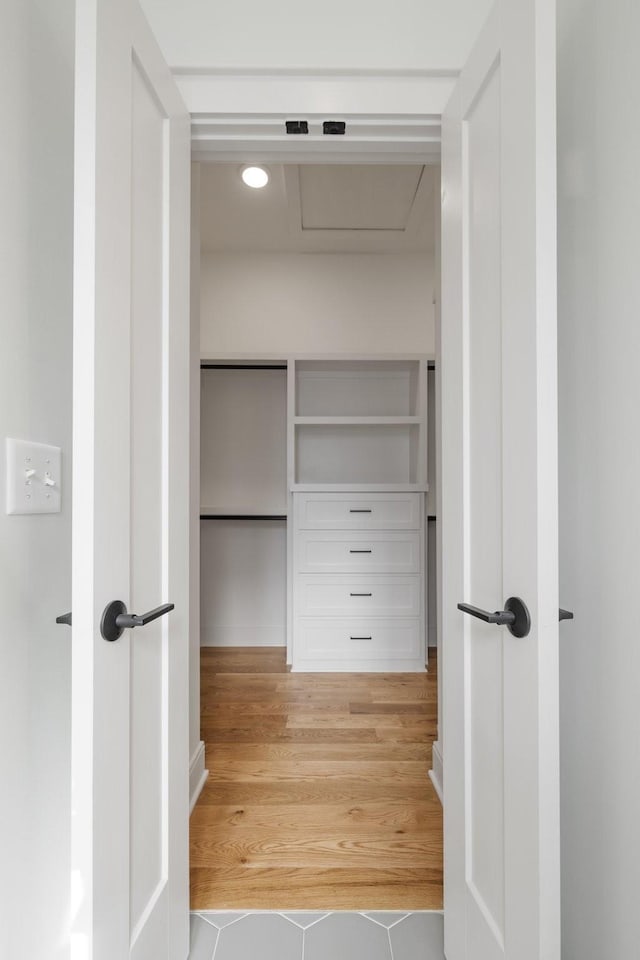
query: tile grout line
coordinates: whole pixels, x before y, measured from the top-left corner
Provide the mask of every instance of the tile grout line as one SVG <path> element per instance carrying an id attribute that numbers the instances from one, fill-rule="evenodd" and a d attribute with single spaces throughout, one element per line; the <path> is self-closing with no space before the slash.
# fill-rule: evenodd
<path id="1" fill-rule="evenodd" d="M 359 912 L 358 915 L 364 919 L 377 925 L 387 929 L 387 926 L 380 921 L 376 920 L 374 917 L 370 916 L 363 912 Z"/>
<path id="2" fill-rule="evenodd" d="M 406 919 L 412 915 L 411 911 L 410 913 L 403 914 L 400 918 L 389 925 L 387 929 L 391 929 L 401 922 Z"/>
<path id="3" fill-rule="evenodd" d="M 306 930 L 317 924 L 328 917 L 333 916 L 332 912 L 328 912 L 323 914 L 311 923 L 304 927 L 303 929 Z"/>
<path id="4" fill-rule="evenodd" d="M 217 929 L 220 931 L 228 926 L 231 926 L 239 922 L 246 917 L 250 915 L 249 914 L 243 913 L 235 919 L 231 921 L 227 924 L 225 924 L 225 927 L 219 928 Z"/>
<path id="5" fill-rule="evenodd" d="M 279 912 L 275 914 L 283 919 L 287 922 L 292 924 L 298 929 L 304 930 L 305 929 L 302 925 L 297 922 L 290 916 L 284 914 L 284 913 Z"/>
<path id="6" fill-rule="evenodd" d="M 213 952 L 212 957 L 211 955 L 211 960 L 215 960 L 217 949 L 220 939 L 221 930 L 219 928 L 215 928 L 217 929 L 217 934 Z"/>
<path id="7" fill-rule="evenodd" d="M 391 928 L 390 926 L 387 930 L 390 952 L 390 960 L 394 960 L 394 955 L 391 938 L 390 934 Z"/>
<path id="8" fill-rule="evenodd" d="M 404 919 L 406 915 L 404 915 L 390 925 L 381 921 L 370 915 L 363 912 L 360 912 L 358 915 L 371 922 L 386 929 L 388 929 L 392 926 Z"/>

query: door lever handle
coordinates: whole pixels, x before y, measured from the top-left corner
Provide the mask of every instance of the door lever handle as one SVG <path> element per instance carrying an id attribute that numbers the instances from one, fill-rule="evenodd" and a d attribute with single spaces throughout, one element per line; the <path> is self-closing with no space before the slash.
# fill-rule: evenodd
<path id="1" fill-rule="evenodd" d="M 143 626 L 173 610 L 175 605 L 171 603 L 163 604 L 141 615 L 128 613 L 124 602 L 115 600 L 106 606 L 101 621 L 101 633 L 104 639 L 110 642 L 119 639 L 125 629 Z"/>
<path id="2" fill-rule="evenodd" d="M 559 610 L 559 621 L 568 620 L 574 620 L 574 612 L 561 608 Z"/>
<path id="3" fill-rule="evenodd" d="M 515 614 L 509 610 L 499 611 L 491 613 L 469 604 L 460 603 L 456 606 L 461 611 L 481 620 L 488 623 L 499 625 L 512 625 L 515 621 Z"/>
<path id="4" fill-rule="evenodd" d="M 56 617 L 56 624 L 62 624 L 72 626 L 72 613 L 71 611 L 67 613 Z"/>
<path id="5" fill-rule="evenodd" d="M 174 603 L 166 603 L 142 615 L 130 614 L 123 612 L 116 617 L 116 624 L 123 629 L 146 625 L 148 623 L 160 617 L 174 609 Z"/>
<path id="6" fill-rule="evenodd" d="M 456 606 L 461 611 L 485 622 L 497 625 L 506 625 L 513 636 L 520 638 L 525 637 L 529 634 L 531 625 L 530 615 L 525 603 L 519 597 L 509 597 L 505 603 L 505 609 L 501 611 L 490 612 L 469 604 L 460 603 Z"/>

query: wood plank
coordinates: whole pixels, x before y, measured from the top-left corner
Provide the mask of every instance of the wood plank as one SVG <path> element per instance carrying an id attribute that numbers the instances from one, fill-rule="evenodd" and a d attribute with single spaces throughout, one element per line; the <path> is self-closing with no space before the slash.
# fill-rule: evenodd
<path id="1" fill-rule="evenodd" d="M 415 726 L 410 724 L 392 727 L 388 726 L 376 726 L 375 731 L 376 739 L 380 742 L 386 743 L 415 742 L 428 742 L 430 746 L 437 737 L 437 720 L 430 725 Z"/>
<path id="2" fill-rule="evenodd" d="M 343 779 L 325 782 L 318 780 L 303 782 L 287 781 L 255 782 L 239 781 L 229 782 L 208 780 L 199 799 L 198 804 L 234 804 L 241 807 L 244 803 L 281 804 L 308 804 L 346 802 L 354 804 L 369 800 L 374 796 L 382 802 L 394 801 L 415 802 L 435 794 L 430 780 L 425 776 L 425 781 L 418 783 L 386 783 L 374 791 L 369 781 Z"/>
<path id="3" fill-rule="evenodd" d="M 334 742 L 348 742 L 353 743 L 376 742 L 380 739 L 373 727 L 364 729 L 337 729 L 330 730 L 319 728 L 311 729 L 264 724 L 261 728 L 260 736 L 263 742 L 280 743 L 288 742 L 295 743 L 315 742 L 319 743 Z M 206 744 L 225 743 L 254 743 L 256 739 L 256 731 L 255 727 L 229 725 L 231 726 L 211 725 L 202 728 L 201 735 Z M 403 732 L 398 727 L 398 736 Z"/>
<path id="4" fill-rule="evenodd" d="M 231 673 L 227 674 L 220 674 L 211 679 L 201 674 L 201 691 L 231 690 L 242 691 L 255 690 L 275 692 L 283 687 L 279 686 L 280 674 L 268 674 L 264 675 L 251 673 L 237 674 Z"/>
<path id="5" fill-rule="evenodd" d="M 395 701 L 383 702 L 379 701 L 363 702 L 349 702 L 349 712 L 356 715 L 363 714 L 409 714 L 429 716 L 437 716 L 437 704 L 433 705 L 425 700 L 419 701 L 405 701 Z"/>
<path id="6" fill-rule="evenodd" d="M 315 700 L 306 698 L 303 703 L 285 700 L 279 702 L 272 699 L 255 702 L 221 702 L 217 699 L 214 703 L 208 702 L 201 713 L 202 721 L 208 721 L 224 720 L 231 718 L 285 716 L 300 708 L 310 713 L 349 713 L 351 704 L 346 700 Z"/>
<path id="7" fill-rule="evenodd" d="M 264 761 L 221 760 L 214 763 L 209 775 L 209 782 L 275 782 L 292 781 L 296 783 L 318 780 L 324 782 L 335 780 L 364 780 L 373 788 L 382 782 L 391 781 L 397 783 L 405 782 L 423 784 L 427 774 L 424 762 L 410 761 L 338 761 L 318 760 L 306 761 L 296 760 L 276 761 L 272 760 Z"/>
<path id="8" fill-rule="evenodd" d="M 245 743 L 212 744 L 207 752 L 207 763 L 213 764 L 233 760 L 245 761 L 288 760 L 363 761 L 422 761 L 424 765 L 431 757 L 431 746 L 430 742 L 415 743 L 415 733 L 412 741 L 401 744 L 394 742 L 383 744 L 378 742 L 357 744 L 347 743 Z"/>
<path id="9" fill-rule="evenodd" d="M 317 702 L 330 702 L 331 700 L 338 705 L 342 703 L 347 704 L 352 692 L 347 690 L 341 691 L 336 691 L 332 697 L 329 691 L 321 695 L 308 688 L 301 691 L 292 690 L 279 692 L 255 689 L 247 690 L 218 688 L 214 690 L 204 690 L 201 700 L 202 709 L 206 709 L 215 704 L 276 704 L 281 699 L 286 698 L 287 702 L 313 705 Z"/>
<path id="10" fill-rule="evenodd" d="M 286 647 L 270 648 L 260 647 L 239 649 L 235 648 L 222 649 L 218 648 L 202 647 L 201 652 L 201 662 L 206 669 L 213 664 L 217 674 L 232 673 L 282 673 L 286 668 Z"/>
<path id="11" fill-rule="evenodd" d="M 440 910 L 443 903 L 441 871 L 433 868 L 417 869 L 349 869 L 279 868 L 251 869 L 240 868 L 193 868 L 191 872 L 191 907 L 195 910 L 209 909 L 212 903 L 219 909 L 237 910 L 248 909 L 280 910 L 289 909 L 324 910 Z"/>
<path id="12" fill-rule="evenodd" d="M 401 702 L 405 700 L 413 701 L 418 700 L 424 700 L 428 702 L 437 702 L 437 695 L 436 691 L 424 689 L 418 689 L 407 687 L 392 689 L 372 689 L 368 691 L 368 698 L 373 702 L 385 703 L 388 702 Z"/>
<path id="13" fill-rule="evenodd" d="M 272 832 L 261 835 L 256 831 L 249 836 L 237 836 L 214 839 L 209 829 L 195 828 L 191 843 L 191 864 L 194 868 L 203 867 L 215 868 L 242 865 L 249 868 L 270 867 L 365 868 L 377 868 L 382 862 L 387 867 L 421 868 L 428 867 L 433 858 L 441 855 L 441 844 L 432 831 L 426 832 L 421 837 L 409 838 L 404 836 L 382 837 L 371 835 L 345 838 L 331 834 L 321 837 L 306 838 L 295 832 L 279 832 L 276 838 Z"/>
<path id="14" fill-rule="evenodd" d="M 310 674 L 296 674 L 287 676 L 285 684 L 281 680 L 275 684 L 276 693 L 282 694 L 288 691 L 302 692 L 311 691 L 316 696 L 322 697 L 325 692 L 329 692 L 333 695 L 344 692 L 350 700 L 358 700 L 358 693 L 364 694 L 366 699 L 374 699 L 387 700 L 394 697 L 400 700 L 409 698 L 414 699 L 424 699 L 427 695 L 424 687 L 418 684 L 398 683 L 391 686 L 381 681 L 371 681 L 365 684 L 359 678 L 345 679 L 353 675 L 341 674 L 336 675 L 341 678 L 339 682 L 330 683 L 321 677 L 316 683 L 309 682 L 308 677 L 316 675 Z M 254 680 L 253 684 L 257 686 L 266 686 Z M 235 684 L 236 689 L 241 688 L 241 684 Z M 381 676 L 377 674 L 372 676 Z"/>
<path id="15" fill-rule="evenodd" d="M 435 794 L 429 799 L 409 804 L 400 800 L 383 802 L 379 801 L 365 801 L 358 804 L 343 803 L 292 804 L 266 805 L 262 804 L 228 805 L 218 804 L 198 805 L 191 818 L 191 828 L 214 827 L 230 831 L 228 836 L 236 836 L 237 832 L 290 830 L 293 823 L 303 835 L 317 830 L 325 823 L 330 823 L 334 829 L 344 830 L 349 835 L 371 834 L 372 826 L 379 830 L 382 836 L 401 829 L 411 836 L 426 829 L 430 830 L 438 826 L 442 815 L 439 801 Z"/>
<path id="16" fill-rule="evenodd" d="M 416 728 L 430 729 L 437 717 L 395 714 L 380 714 L 374 713 L 357 715 L 336 713 L 335 715 L 315 714 L 300 710 L 289 715 L 287 722 L 287 727 L 304 727 L 309 728 L 326 727 L 331 728 L 332 724 L 344 729 L 354 729 L 381 726 L 400 726 L 409 725 Z"/>

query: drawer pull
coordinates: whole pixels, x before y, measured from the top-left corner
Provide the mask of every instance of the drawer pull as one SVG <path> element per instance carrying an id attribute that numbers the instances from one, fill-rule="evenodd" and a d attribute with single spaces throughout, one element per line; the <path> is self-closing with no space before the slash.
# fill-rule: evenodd
<path id="1" fill-rule="evenodd" d="M 372 509 L 350 509 L 350 513 L 355 514 L 370 514 L 372 513 Z"/>
<path id="2" fill-rule="evenodd" d="M 372 597 L 372 593 L 356 592 L 351 592 L 350 595 L 352 597 Z"/>
<path id="3" fill-rule="evenodd" d="M 372 553 L 372 549 L 350 549 L 349 553 L 354 554 L 370 554 Z"/>
<path id="4" fill-rule="evenodd" d="M 350 636 L 351 641 L 352 640 L 372 640 L 372 636 Z"/>

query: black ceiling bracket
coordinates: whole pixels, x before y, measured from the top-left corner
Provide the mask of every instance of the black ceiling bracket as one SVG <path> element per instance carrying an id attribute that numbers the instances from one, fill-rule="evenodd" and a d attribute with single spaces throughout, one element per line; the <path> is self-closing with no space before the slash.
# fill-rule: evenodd
<path id="1" fill-rule="evenodd" d="M 344 121 L 328 120 L 323 122 L 323 135 L 345 135 L 346 131 L 346 124 Z"/>
<path id="2" fill-rule="evenodd" d="M 305 135 L 309 133 L 308 125 L 308 121 L 304 120 L 285 120 L 286 132 L 289 135 Z"/>

